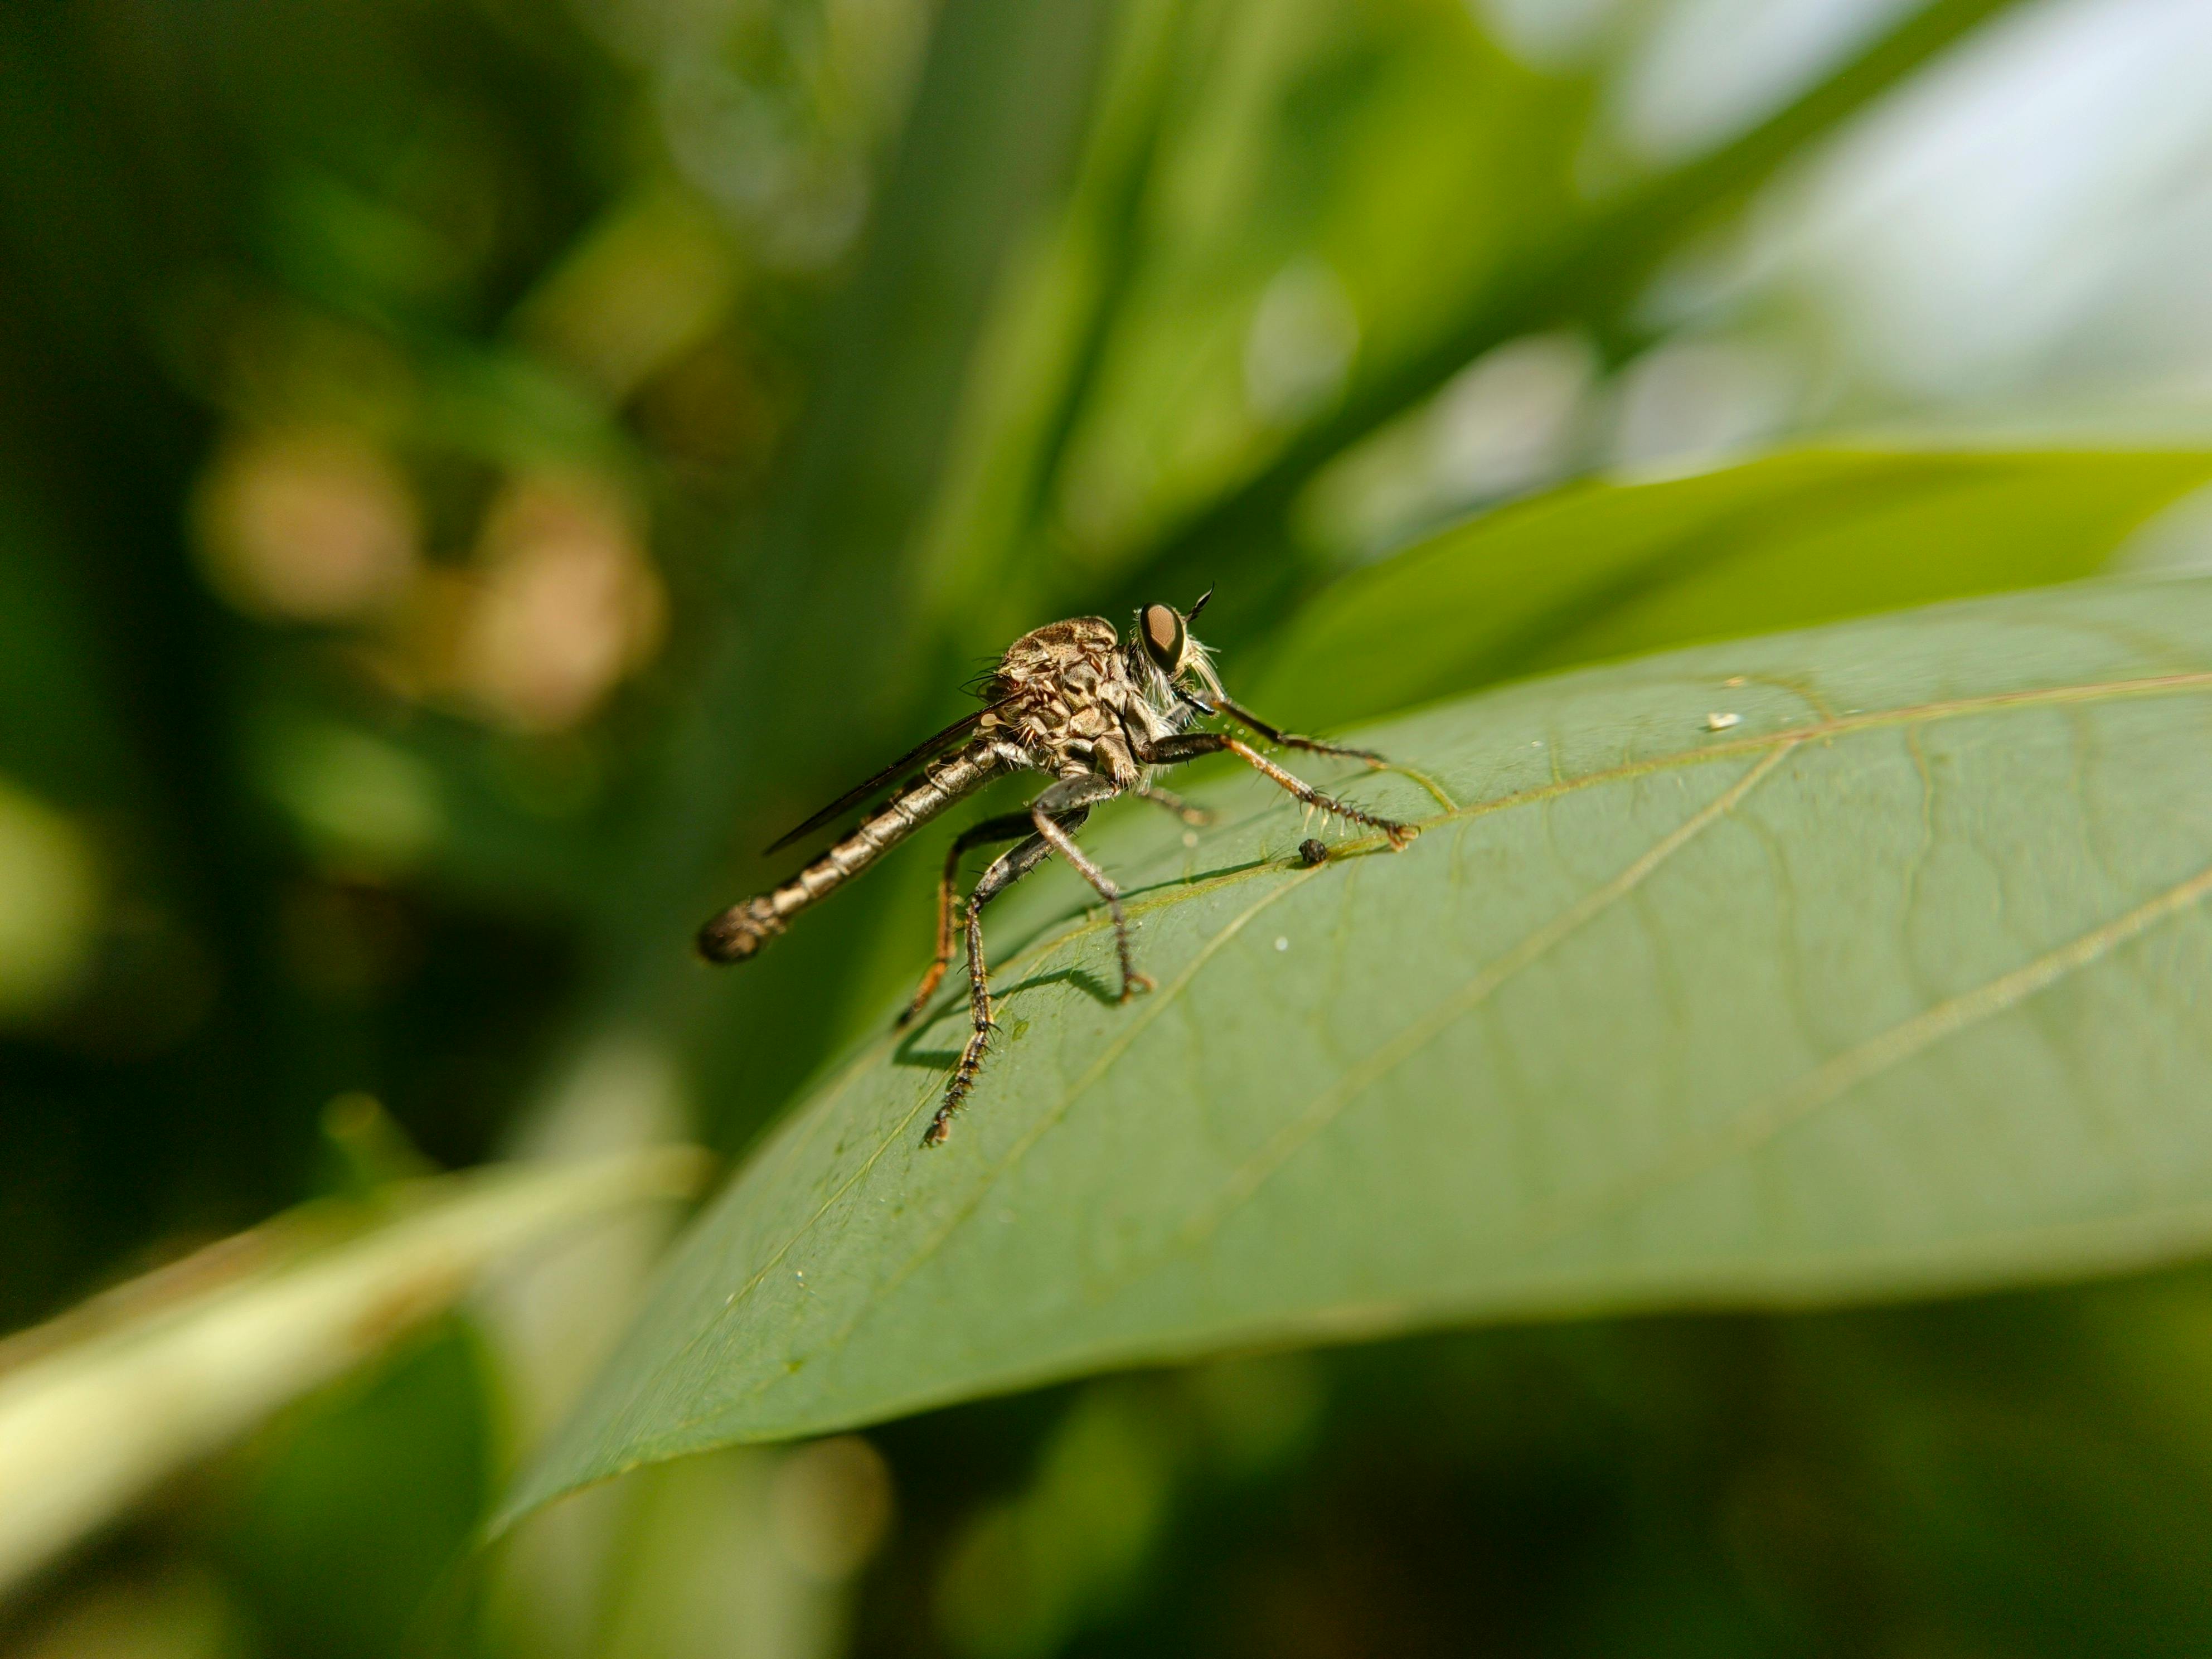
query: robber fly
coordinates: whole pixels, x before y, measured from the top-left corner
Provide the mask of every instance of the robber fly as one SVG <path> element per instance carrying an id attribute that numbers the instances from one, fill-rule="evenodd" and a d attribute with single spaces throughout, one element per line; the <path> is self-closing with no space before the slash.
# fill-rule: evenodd
<path id="1" fill-rule="evenodd" d="M 1022 811 L 987 818 L 957 836 L 947 853 L 939 884 L 935 957 L 899 1023 L 918 1016 L 943 978 L 952 957 L 957 866 L 964 852 L 983 843 L 1018 842 L 988 867 L 969 895 L 963 913 L 972 1030 L 922 1144 L 939 1145 L 974 1083 L 994 1028 L 979 918 L 984 905 L 1057 852 L 1102 897 L 1113 921 L 1124 1002 L 1153 982 L 1135 969 L 1119 888 L 1073 838 L 1096 805 L 1127 793 L 1143 797 L 1195 823 L 1207 817 L 1152 782 L 1156 769 L 1227 750 L 1309 806 L 1379 831 L 1398 850 L 1417 830 L 1320 793 L 1234 735 L 1191 729 L 1197 720 L 1223 715 L 1273 744 L 1384 765 L 1382 757 L 1280 732 L 1227 696 L 1206 648 L 1188 631 L 1211 591 L 1184 613 L 1162 603 L 1144 606 L 1126 645 L 1107 619 L 1085 617 L 1048 623 L 1013 642 L 983 689 L 985 706 L 930 738 L 807 819 L 768 848 L 771 854 L 817 830 L 890 786 L 891 793 L 851 831 L 781 886 L 722 910 L 699 930 L 697 949 L 711 963 L 746 961 L 786 929 L 790 918 L 861 872 L 927 822 L 999 776 L 1033 769 L 1054 779 Z"/>

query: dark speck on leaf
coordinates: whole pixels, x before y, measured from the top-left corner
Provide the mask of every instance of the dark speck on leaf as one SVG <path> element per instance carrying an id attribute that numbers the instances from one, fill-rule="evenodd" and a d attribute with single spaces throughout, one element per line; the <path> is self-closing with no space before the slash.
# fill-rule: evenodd
<path id="1" fill-rule="evenodd" d="M 1300 843 L 1297 850 L 1301 861 L 1307 866 L 1319 866 L 1328 860 L 1328 851 L 1325 844 L 1316 838 L 1307 838 Z"/>

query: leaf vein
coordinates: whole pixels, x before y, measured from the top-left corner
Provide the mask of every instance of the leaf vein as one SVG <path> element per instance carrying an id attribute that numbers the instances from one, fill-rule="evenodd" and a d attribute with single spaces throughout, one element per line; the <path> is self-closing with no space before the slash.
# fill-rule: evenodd
<path id="1" fill-rule="evenodd" d="M 1832 1058 L 1796 1083 L 1769 1095 L 1702 1141 L 1578 1204 L 1522 1240 L 1525 1249 L 1539 1248 L 1613 1218 L 1649 1195 L 1705 1172 L 1731 1155 L 1753 1152 L 1861 1085 L 1978 1023 L 2007 1012 L 2212 895 L 2211 866 L 2144 903 L 2006 974 L 1911 1017 Z"/>
<path id="2" fill-rule="evenodd" d="M 1176 1249 L 1182 1252 L 1198 1247 L 1298 1151 L 1327 1127 L 1358 1096 L 1486 1002 L 1503 985 L 1627 896 L 1711 826 L 1726 817 L 1798 746 L 1793 743 L 1777 747 L 1751 767 L 1735 782 L 1606 883 L 1528 935 L 1519 944 L 1491 963 L 1414 1024 L 1339 1078 L 1232 1174 L 1214 1202 L 1179 1231 Z"/>

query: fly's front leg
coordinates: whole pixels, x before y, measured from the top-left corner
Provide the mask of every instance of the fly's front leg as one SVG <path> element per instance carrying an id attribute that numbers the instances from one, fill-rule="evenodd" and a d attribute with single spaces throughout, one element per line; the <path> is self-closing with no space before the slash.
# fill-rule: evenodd
<path id="1" fill-rule="evenodd" d="M 1042 796 L 1030 811 L 1037 833 L 1082 874 L 1106 903 L 1113 923 L 1121 975 L 1121 1002 L 1126 1003 L 1140 990 L 1154 989 L 1154 981 L 1135 969 L 1127 923 L 1118 886 L 1081 850 L 1070 834 L 1044 811 Z"/>
<path id="2" fill-rule="evenodd" d="M 956 885 L 959 862 L 965 853 L 978 845 L 1022 839 L 1032 834 L 1034 827 L 1027 813 L 1009 813 L 983 820 L 957 836 L 948 849 L 939 886 L 935 957 L 908 1006 L 898 1017 L 896 1025 L 903 1026 L 917 1018 L 948 970 L 953 947 Z"/>
<path id="3" fill-rule="evenodd" d="M 971 1091 L 995 1027 L 988 983 L 988 968 L 980 923 L 980 911 L 986 903 L 1041 864 L 1055 849 L 1042 834 L 1034 834 L 993 862 L 986 870 L 969 898 L 964 927 L 970 984 L 971 1034 L 957 1064 L 943 1098 L 923 1139 L 924 1146 L 939 1146 L 948 1138 L 951 1119 Z M 1081 810 L 1066 815 L 1079 827 L 1088 813 Z M 1024 828 L 1035 828 L 1024 814 L 1019 819 Z M 988 826 L 980 824 L 971 835 Z"/>
<path id="4" fill-rule="evenodd" d="M 1374 751 L 1339 745 L 1280 731 L 1225 696 L 1215 700 L 1218 710 L 1274 744 L 1314 753 L 1360 759 L 1378 769 L 1389 764 L 1385 757 Z"/>
<path id="5" fill-rule="evenodd" d="M 1378 816 L 1316 790 L 1237 738 L 1217 733 L 1185 733 L 1156 741 L 1150 759 L 1162 764 L 1180 763 L 1217 752 L 1231 751 L 1303 803 L 1382 832 L 1395 850 L 1401 850 L 1419 832 L 1416 826 Z"/>

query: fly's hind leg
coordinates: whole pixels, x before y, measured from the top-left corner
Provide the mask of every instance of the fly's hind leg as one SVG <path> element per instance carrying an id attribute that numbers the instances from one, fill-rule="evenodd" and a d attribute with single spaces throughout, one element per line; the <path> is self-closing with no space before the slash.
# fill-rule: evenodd
<path id="1" fill-rule="evenodd" d="M 925 1146 L 941 1145 L 947 1138 L 951 1117 L 971 1091 L 994 1027 L 988 982 L 988 968 L 980 923 L 981 907 L 1041 864 L 1055 849 L 1042 834 L 1035 834 L 994 861 L 980 878 L 968 901 L 964 927 L 970 985 L 971 1034 L 957 1064 L 943 1098 L 922 1140 Z M 1079 811 L 1068 816 L 1079 825 L 1087 814 Z M 968 833 L 974 835 L 999 820 L 992 820 Z M 1021 815 L 1023 826 L 1033 828 L 1030 817 Z"/>
<path id="2" fill-rule="evenodd" d="M 938 890 L 938 919 L 934 958 L 907 1008 L 899 1016 L 896 1024 L 902 1027 L 918 1017 L 947 972 L 952 951 L 955 931 L 956 888 L 959 861 L 967 852 L 977 845 L 1018 840 L 1034 834 L 1034 826 L 1027 812 L 1006 814 L 982 820 L 960 834 L 948 848 Z"/>

